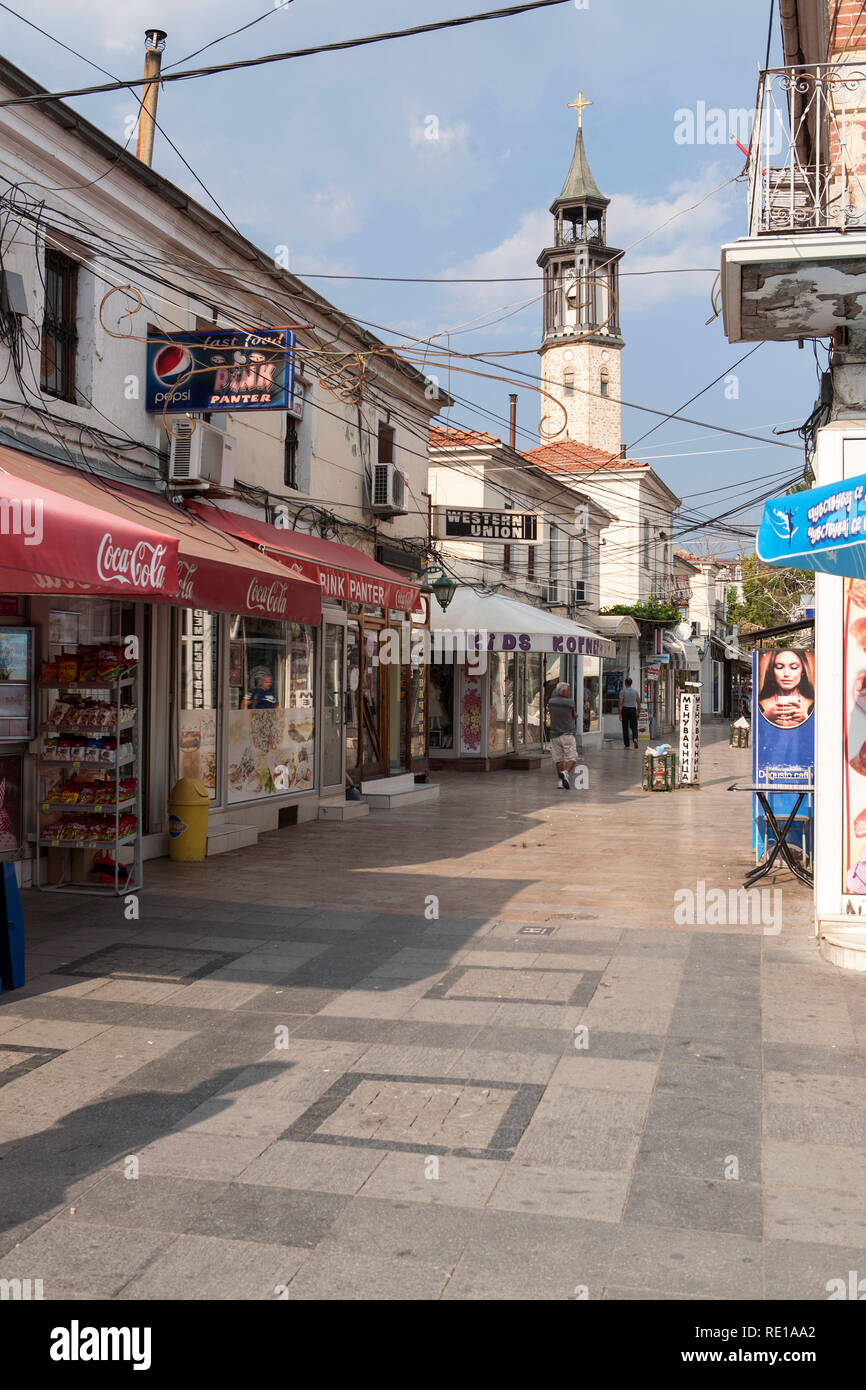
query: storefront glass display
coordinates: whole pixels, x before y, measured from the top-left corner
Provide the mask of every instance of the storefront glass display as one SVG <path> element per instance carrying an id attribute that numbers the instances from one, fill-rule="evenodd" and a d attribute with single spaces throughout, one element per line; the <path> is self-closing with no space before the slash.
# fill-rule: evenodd
<path id="1" fill-rule="evenodd" d="M 0 741 L 30 739 L 33 735 L 32 719 L 33 697 L 33 632 L 32 628 L 12 627 L 0 628 Z"/>
<path id="2" fill-rule="evenodd" d="M 544 655 L 540 653 L 527 653 L 523 658 L 525 666 L 525 709 L 524 742 L 527 746 L 540 744 L 542 735 L 542 700 Z"/>
<path id="3" fill-rule="evenodd" d="M 315 631 L 304 625 L 250 617 L 234 617 L 230 624 L 231 657 L 228 768 L 228 802 L 233 803 L 294 791 L 310 790 L 314 785 L 315 726 L 314 685 Z"/>
<path id="4" fill-rule="evenodd" d="M 5 855 L 13 855 L 23 847 L 23 758 L 21 754 L 10 755 L 2 754 L 0 758 L 0 859 Z"/>
<path id="5" fill-rule="evenodd" d="M 322 787 L 335 786 L 342 783 L 343 735 L 342 701 L 343 697 L 343 655 L 345 639 L 345 628 L 342 624 L 325 621 L 323 625 L 323 688 L 322 711 L 323 724 L 322 737 Z"/>
<path id="6" fill-rule="evenodd" d="M 596 657 L 588 657 L 584 659 L 583 678 L 583 709 L 582 728 L 584 733 L 597 732 L 600 728 L 600 659 Z"/>
<path id="7" fill-rule="evenodd" d="M 464 672 L 463 676 L 460 712 L 460 752 L 478 755 L 482 753 L 483 727 L 483 694 L 485 678 Z"/>
<path id="8" fill-rule="evenodd" d="M 489 682 L 489 727 L 488 746 L 490 754 L 507 751 L 513 745 L 514 677 L 514 659 L 509 653 L 490 653 Z"/>
<path id="9" fill-rule="evenodd" d="M 391 669 L 378 665 L 379 629 L 364 627 L 362 690 L 363 761 L 365 770 L 384 775 L 385 771 L 381 719 L 381 709 L 383 701 L 382 682 L 382 671 Z"/>
<path id="10" fill-rule="evenodd" d="M 359 770 L 360 754 L 360 683 L 361 669 L 360 628 L 358 622 L 350 620 L 347 626 L 347 660 L 345 706 L 346 761 L 347 773 L 352 774 Z"/>
<path id="11" fill-rule="evenodd" d="M 514 738 L 516 746 L 522 746 L 525 741 L 526 710 L 525 705 L 525 674 L 524 657 L 517 653 L 512 660 L 512 669 L 511 680 L 513 687 L 514 724 Z"/>
<path id="12" fill-rule="evenodd" d="M 455 667 L 452 663 L 433 664 L 430 669 L 429 699 L 430 703 L 429 722 L 429 741 L 431 749 L 454 749 L 453 724 L 455 672 Z"/>
<path id="13" fill-rule="evenodd" d="M 219 698 L 219 620 L 217 615 L 201 609 L 183 609 L 180 614 L 181 636 L 179 709 L 179 776 L 200 780 L 207 787 L 210 800 L 216 800 L 219 738 L 218 704 Z M 232 707 L 239 703 L 238 688 L 242 682 L 243 644 L 233 641 L 231 647 L 229 686 Z"/>

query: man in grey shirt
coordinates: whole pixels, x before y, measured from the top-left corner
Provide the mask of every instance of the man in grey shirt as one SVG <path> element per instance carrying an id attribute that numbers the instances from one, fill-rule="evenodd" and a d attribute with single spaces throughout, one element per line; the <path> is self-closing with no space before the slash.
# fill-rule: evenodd
<path id="1" fill-rule="evenodd" d="M 619 697 L 619 714 L 622 725 L 623 738 L 625 747 L 629 747 L 629 735 L 631 735 L 634 747 L 638 747 L 638 721 L 641 705 L 640 696 L 633 686 L 631 677 L 625 679 L 624 687 Z"/>
<path id="2" fill-rule="evenodd" d="M 561 681 L 555 688 L 553 696 L 548 700 L 548 711 L 551 739 L 551 752 L 557 771 L 559 788 L 569 790 L 571 785 L 569 775 L 576 765 L 577 755 L 575 734 L 577 713 L 569 685 Z"/>

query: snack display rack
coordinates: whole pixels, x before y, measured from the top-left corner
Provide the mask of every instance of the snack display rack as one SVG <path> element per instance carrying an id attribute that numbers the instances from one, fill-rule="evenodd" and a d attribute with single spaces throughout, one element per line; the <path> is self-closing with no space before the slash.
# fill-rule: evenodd
<path id="1" fill-rule="evenodd" d="M 40 891 L 119 896 L 141 888 L 140 741 L 137 666 L 104 658 L 66 664 L 84 679 L 63 680 L 64 660 L 60 659 L 57 679 L 44 669 L 39 683 L 40 707 L 37 778 L 35 852 L 36 884 Z M 60 855 L 59 878 L 55 864 L 48 873 L 48 857 L 52 851 Z"/>

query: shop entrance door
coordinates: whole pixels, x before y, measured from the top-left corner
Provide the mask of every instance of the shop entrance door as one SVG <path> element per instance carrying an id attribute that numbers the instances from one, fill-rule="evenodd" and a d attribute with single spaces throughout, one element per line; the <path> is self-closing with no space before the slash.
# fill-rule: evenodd
<path id="1" fill-rule="evenodd" d="M 364 622 L 362 626 L 361 723 L 362 768 L 364 780 L 387 776 L 390 769 L 390 735 L 389 712 L 390 694 L 389 681 L 390 667 L 379 661 L 379 634 L 384 624 Z"/>
<path id="2" fill-rule="evenodd" d="M 346 687 L 345 669 L 346 657 L 346 618 L 340 615 L 324 615 L 322 627 L 322 718 L 320 786 L 322 794 L 343 791 L 345 783 L 345 762 L 344 711 Z"/>

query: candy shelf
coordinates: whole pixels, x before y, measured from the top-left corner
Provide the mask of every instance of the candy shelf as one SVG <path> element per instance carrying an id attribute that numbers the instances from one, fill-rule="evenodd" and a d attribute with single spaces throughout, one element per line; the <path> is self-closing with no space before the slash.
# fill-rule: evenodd
<path id="1" fill-rule="evenodd" d="M 140 740 L 137 670 L 112 681 L 40 681 L 40 710 L 35 833 L 32 837 L 35 852 L 36 884 L 40 891 L 119 896 L 141 887 Z M 103 859 L 91 863 L 93 851 L 102 852 Z"/>

